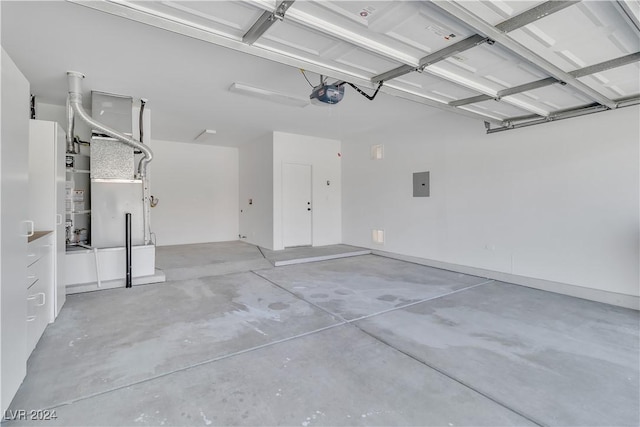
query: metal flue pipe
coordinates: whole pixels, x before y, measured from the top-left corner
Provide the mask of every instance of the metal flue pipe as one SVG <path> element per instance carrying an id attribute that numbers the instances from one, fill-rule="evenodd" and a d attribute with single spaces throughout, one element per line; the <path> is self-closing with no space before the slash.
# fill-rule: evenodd
<path id="1" fill-rule="evenodd" d="M 77 154 L 75 150 L 74 139 L 74 132 L 75 134 L 74 125 L 74 115 L 73 108 L 69 101 L 69 97 L 67 97 L 67 101 L 66 105 L 67 109 L 67 123 L 66 146 L 66 152 L 70 154 Z"/>
<path id="2" fill-rule="evenodd" d="M 138 178 L 145 178 L 147 171 L 147 167 L 153 157 L 152 151 L 145 145 L 134 139 L 100 123 L 87 114 L 82 105 L 82 80 L 85 76 L 80 72 L 69 71 L 67 73 L 69 89 L 68 99 L 71 107 L 74 113 L 94 129 L 100 133 L 105 134 L 118 140 L 125 144 L 130 146 L 142 152 L 143 156 L 138 165 Z"/>

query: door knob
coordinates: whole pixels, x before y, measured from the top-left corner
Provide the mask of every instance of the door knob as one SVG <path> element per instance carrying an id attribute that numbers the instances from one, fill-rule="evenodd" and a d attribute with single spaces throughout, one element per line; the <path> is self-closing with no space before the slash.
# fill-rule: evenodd
<path id="1" fill-rule="evenodd" d="M 308 211 L 311 211 L 311 208 L 307 208 Z"/>

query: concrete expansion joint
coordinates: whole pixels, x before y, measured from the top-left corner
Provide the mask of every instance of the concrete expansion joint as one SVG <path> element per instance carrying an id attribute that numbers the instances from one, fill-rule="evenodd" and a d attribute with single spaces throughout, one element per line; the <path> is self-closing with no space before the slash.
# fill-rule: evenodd
<path id="1" fill-rule="evenodd" d="M 325 329 L 334 328 L 340 326 L 349 325 L 379 342 L 384 345 L 410 358 L 426 367 L 431 369 L 482 396 L 537 425 L 542 426 L 544 425 L 531 416 L 523 413 L 509 406 L 505 403 L 494 397 L 470 385 L 451 374 L 435 366 L 429 364 L 409 353 L 399 349 L 390 343 L 379 337 L 361 328 L 358 324 L 358 322 L 378 316 L 445 297 L 451 295 L 459 293 L 495 282 L 495 280 L 490 279 L 474 285 L 469 286 L 440 295 L 419 300 L 412 303 L 371 314 L 348 320 L 337 314 L 332 312 L 317 304 L 304 298 L 253 270 L 252 273 L 267 281 L 278 288 L 311 305 L 341 321 L 337 324 Z"/>
<path id="2" fill-rule="evenodd" d="M 428 363 L 408 352 L 399 349 L 383 339 L 361 328 L 357 324 L 353 324 L 353 326 L 363 333 L 383 344 L 406 356 L 422 365 L 435 371 L 451 380 L 476 393 L 504 408 L 516 414 L 541 427 L 545 426 L 545 424 L 537 420 L 532 416 L 526 414 L 521 411 L 514 408 L 497 398 L 469 384 L 446 371 L 434 365 Z"/>
<path id="3" fill-rule="evenodd" d="M 355 322 L 368 319 L 377 316 L 381 315 L 395 311 L 400 310 L 427 302 L 438 299 L 455 294 L 478 287 L 489 284 L 495 282 L 495 280 L 488 280 L 481 283 L 473 285 L 453 291 L 443 294 L 419 300 L 399 307 L 395 307 L 375 313 L 368 315 L 363 316 L 347 321 L 349 323 Z"/>
<path id="4" fill-rule="evenodd" d="M 121 390 L 134 386 L 156 380 L 176 373 L 185 372 L 198 367 L 252 352 L 294 340 L 312 335 L 342 326 L 347 322 L 341 322 L 335 324 L 271 342 L 249 348 L 209 359 L 163 373 L 98 392 L 52 405 L 42 409 L 49 410 L 58 408 Z"/>
<path id="5" fill-rule="evenodd" d="M 250 269 L 250 272 L 263 279 L 280 289 L 332 316 L 338 322 L 331 325 L 271 342 L 249 348 L 202 361 L 196 363 L 163 373 L 91 394 L 55 404 L 43 409 L 50 410 L 111 393 L 134 386 L 145 383 L 177 373 L 187 371 L 198 367 L 277 345 L 343 326 L 350 325 L 356 328 L 360 331 L 371 336 L 382 343 L 410 357 L 472 389 L 472 390 L 477 391 L 438 369 L 430 366 L 420 361 L 414 357 L 399 350 L 391 345 L 359 328 L 356 322 L 416 305 L 481 286 L 494 282 L 494 280 L 488 280 L 481 283 L 469 286 L 444 294 L 419 300 L 412 303 L 364 316 L 349 320 L 320 306 L 281 286 L 275 282 L 263 276 L 256 271 Z M 534 422 L 530 417 L 524 417 Z"/>
<path id="6" fill-rule="evenodd" d="M 346 319 L 339 315 L 330 311 L 323 307 L 313 302 L 306 299 L 302 296 L 285 288 L 254 270 L 251 270 L 252 273 L 267 281 L 278 288 L 311 305 L 336 318 L 342 322 L 348 324 L 371 318 L 377 316 L 410 307 L 458 293 L 495 282 L 492 278 L 478 284 L 472 285 L 446 293 L 423 299 L 401 306 L 392 308 L 353 319 Z"/>

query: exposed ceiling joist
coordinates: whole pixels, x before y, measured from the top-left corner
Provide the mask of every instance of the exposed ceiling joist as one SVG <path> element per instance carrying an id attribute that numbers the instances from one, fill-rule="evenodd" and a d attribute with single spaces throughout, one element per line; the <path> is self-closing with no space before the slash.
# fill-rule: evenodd
<path id="1" fill-rule="evenodd" d="M 580 81 L 576 78 L 514 40 L 506 34 L 492 25 L 481 19 L 460 5 L 449 1 L 434 1 L 433 4 L 447 14 L 463 22 L 472 27 L 475 31 L 488 37 L 500 44 L 505 48 L 556 79 L 564 82 L 572 87 L 582 94 L 607 107 L 613 109 L 617 106 L 616 102 L 603 95 Z"/>
<path id="2" fill-rule="evenodd" d="M 522 27 L 534 22 L 549 15 L 564 9 L 574 4 L 579 3 L 580 0 L 571 0 L 567 1 L 551 0 L 536 6 L 522 13 L 512 17 L 496 25 L 495 28 L 506 33 Z"/>
<path id="3" fill-rule="evenodd" d="M 264 11 L 261 15 L 243 37 L 242 41 L 248 44 L 252 44 L 257 40 L 276 22 L 283 19 L 288 8 L 293 4 L 295 0 L 285 0 L 279 3 L 274 12 Z"/>
<path id="4" fill-rule="evenodd" d="M 487 41 L 487 38 L 479 35 L 473 35 L 428 55 L 419 60 L 418 67 L 413 67 L 409 65 L 404 65 L 371 78 L 374 84 L 382 81 L 387 81 L 392 79 L 423 68 L 436 63 L 447 58 L 463 51 L 467 50 Z"/>

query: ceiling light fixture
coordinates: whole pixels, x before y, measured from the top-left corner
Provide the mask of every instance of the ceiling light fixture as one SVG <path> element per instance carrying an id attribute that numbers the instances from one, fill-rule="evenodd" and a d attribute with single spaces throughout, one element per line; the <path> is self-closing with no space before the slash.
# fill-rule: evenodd
<path id="1" fill-rule="evenodd" d="M 299 107 L 304 107 L 310 104 L 310 100 L 307 98 L 302 98 L 283 93 L 277 92 L 270 90 L 252 86 L 242 83 L 234 83 L 230 86 L 229 91 L 246 95 L 285 105 Z"/>
<path id="2" fill-rule="evenodd" d="M 206 129 L 205 128 L 194 140 L 194 141 L 202 143 L 211 141 L 213 136 L 216 134 L 216 130 Z"/>

